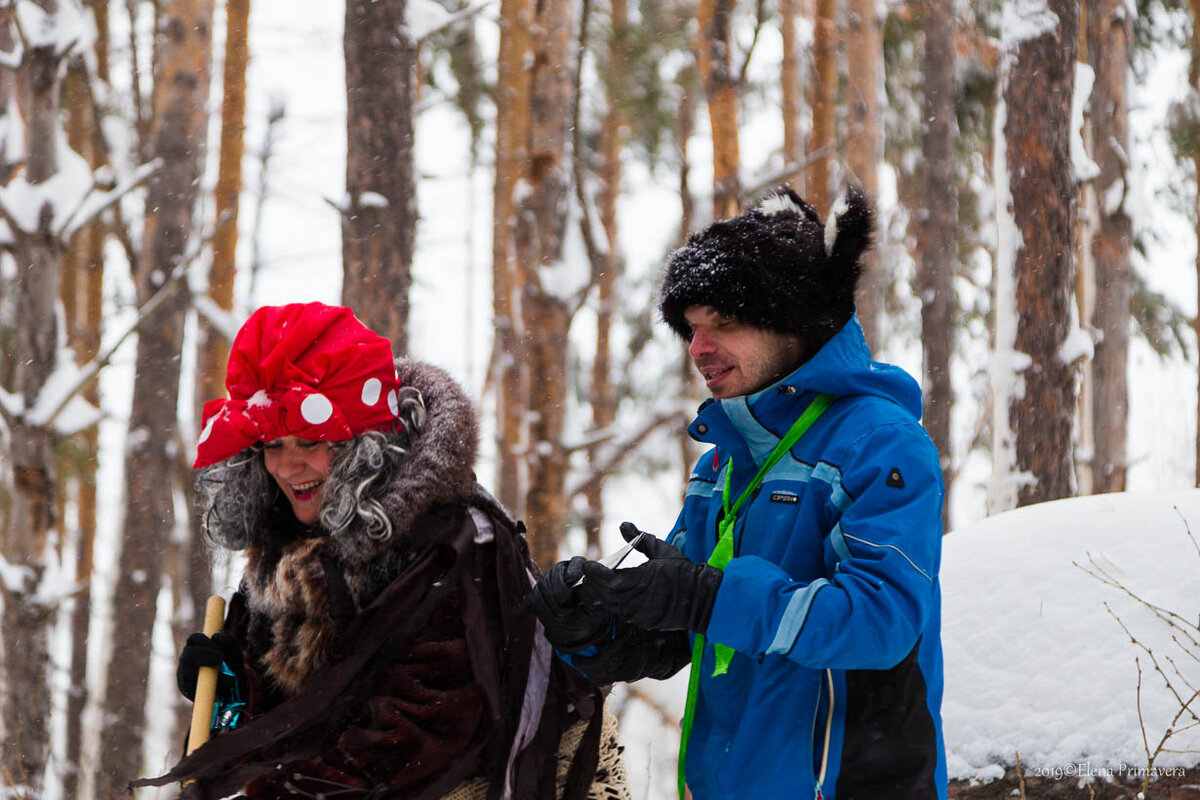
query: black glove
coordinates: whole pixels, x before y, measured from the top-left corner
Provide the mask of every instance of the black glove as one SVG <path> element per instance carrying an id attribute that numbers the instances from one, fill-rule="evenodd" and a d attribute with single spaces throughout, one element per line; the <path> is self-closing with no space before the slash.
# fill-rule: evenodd
<path id="1" fill-rule="evenodd" d="M 706 630 L 723 574 L 720 569 L 691 561 L 676 548 L 646 533 L 635 547 L 650 559 L 637 567 L 613 570 L 593 561 L 583 563 L 584 582 L 577 588 L 583 605 L 613 614 L 617 619 L 644 630 L 686 630 L 702 633 Z M 641 533 L 634 524 L 626 522 L 621 524 L 621 533 L 628 540 Z"/>
<path id="2" fill-rule="evenodd" d="M 577 556 L 570 560 L 557 563 L 536 583 L 531 592 L 532 607 L 543 623 L 547 640 L 558 650 L 565 652 L 576 652 L 599 642 L 611 639 L 615 620 L 611 614 L 601 609 L 580 605 L 577 583 L 583 574 L 583 566 L 588 560 Z"/>
<path id="3" fill-rule="evenodd" d="M 595 684 L 635 681 L 643 678 L 668 679 L 691 660 L 691 646 L 688 634 L 684 631 L 646 631 L 623 624 L 619 624 L 617 633 L 612 640 L 573 654 L 560 653 L 559 657 Z"/>
<path id="4" fill-rule="evenodd" d="M 217 697 L 228 696 L 236 690 L 242 694 L 245 683 L 243 654 L 240 645 L 233 636 L 223 631 L 219 631 L 210 637 L 202 633 L 194 633 L 189 636 L 180 654 L 177 669 L 177 685 L 181 693 L 190 701 L 194 701 L 197 681 L 200 667 L 218 667 L 224 663 L 233 676 L 218 672 Z"/>

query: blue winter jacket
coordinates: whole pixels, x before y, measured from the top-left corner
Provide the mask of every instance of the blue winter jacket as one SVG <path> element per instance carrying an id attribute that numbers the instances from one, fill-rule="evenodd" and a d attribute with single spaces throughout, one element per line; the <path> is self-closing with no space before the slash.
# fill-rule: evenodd
<path id="1" fill-rule="evenodd" d="M 872 361 L 856 317 L 806 363 L 776 383 L 752 395 L 704 403 L 689 430 L 694 439 L 714 445 L 696 464 L 671 541 L 694 561 L 705 562 L 713 551 L 726 481 L 734 501 L 796 419 L 820 391 L 838 398 L 773 470 L 739 514 L 734 531 L 735 550 L 717 594 L 708 628 L 695 719 L 686 761 L 686 780 L 696 800 L 719 798 L 824 798 L 828 800 L 894 800 L 946 798 L 946 769 L 941 730 L 940 567 L 943 489 L 938 454 L 919 421 L 922 406 L 919 385 L 902 369 Z M 728 674 L 713 677 L 713 642 L 736 650 Z"/>

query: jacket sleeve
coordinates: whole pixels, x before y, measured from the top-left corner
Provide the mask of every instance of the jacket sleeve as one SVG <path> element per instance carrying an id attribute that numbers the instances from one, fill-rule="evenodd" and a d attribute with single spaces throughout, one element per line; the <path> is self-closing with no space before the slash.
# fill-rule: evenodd
<path id="1" fill-rule="evenodd" d="M 913 423 L 895 423 L 876 427 L 849 449 L 846 463 L 831 471 L 829 505 L 835 522 L 823 538 L 826 576 L 810 582 L 795 581 L 777 565 L 757 556 L 735 557 L 727 566 L 706 634 L 709 639 L 755 657 L 776 653 L 810 668 L 887 669 L 900 662 L 916 644 L 939 600 L 937 574 L 940 562 L 942 486 L 938 455 L 923 430 Z"/>

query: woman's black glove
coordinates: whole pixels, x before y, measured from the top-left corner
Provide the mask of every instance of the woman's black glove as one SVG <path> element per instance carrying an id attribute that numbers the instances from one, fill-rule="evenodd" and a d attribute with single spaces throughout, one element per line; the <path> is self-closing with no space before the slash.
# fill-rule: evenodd
<path id="1" fill-rule="evenodd" d="M 532 607 L 542 622 L 547 640 L 558 650 L 565 652 L 576 652 L 599 642 L 611 639 L 615 620 L 611 614 L 601 609 L 580 605 L 577 583 L 583 574 L 583 566 L 587 559 L 577 556 L 570 560 L 557 563 L 534 585 L 531 595 Z"/>
<path id="2" fill-rule="evenodd" d="M 595 613 L 610 613 L 619 620 L 645 630 L 684 630 L 702 633 L 706 630 L 723 574 L 720 569 L 691 561 L 675 548 L 649 534 L 644 534 L 635 547 L 650 560 L 636 567 L 614 570 L 593 561 L 585 561 L 582 566 L 583 582 L 577 589 L 583 606 L 587 606 Z M 621 532 L 628 542 L 642 532 L 632 523 L 626 522 L 621 524 Z"/>
<path id="3" fill-rule="evenodd" d="M 610 640 L 576 653 L 566 654 L 562 653 L 558 656 L 595 684 L 611 684 L 619 681 L 628 682 L 644 678 L 663 679 L 671 677 L 691 660 L 691 646 L 688 634 L 684 631 L 646 631 L 619 623 L 617 634 Z"/>
<path id="4" fill-rule="evenodd" d="M 194 701 L 197 681 L 200 667 L 219 667 L 223 662 L 231 674 L 225 674 L 224 670 L 218 669 L 217 697 L 228 696 L 235 692 L 240 694 L 245 684 L 243 655 L 240 645 L 233 636 L 223 631 L 219 631 L 210 637 L 202 633 L 194 633 L 190 635 L 180 653 L 177 669 L 177 685 L 181 693 L 190 701 Z"/>

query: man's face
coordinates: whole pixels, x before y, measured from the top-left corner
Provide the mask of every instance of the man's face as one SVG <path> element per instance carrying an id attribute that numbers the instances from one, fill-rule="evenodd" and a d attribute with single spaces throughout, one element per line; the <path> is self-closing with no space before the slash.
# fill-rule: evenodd
<path id="1" fill-rule="evenodd" d="M 751 326 L 729 315 L 723 315 L 710 306 L 691 306 L 683 313 L 692 333 L 688 352 L 712 396 L 719 399 L 751 394 L 769 385 L 798 367 L 804 357 L 804 348 L 798 337 Z"/>

